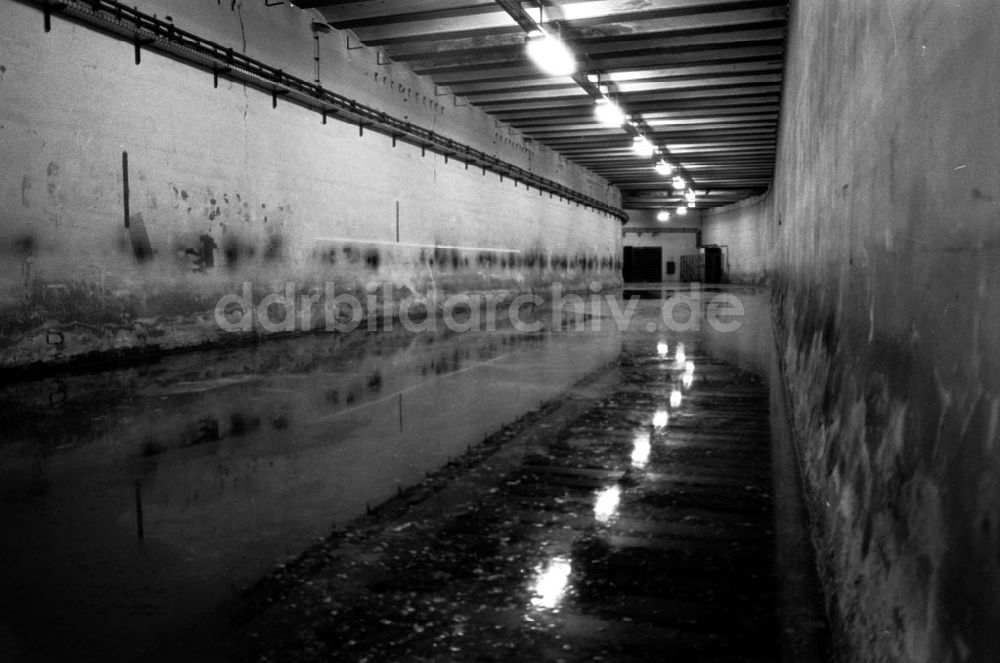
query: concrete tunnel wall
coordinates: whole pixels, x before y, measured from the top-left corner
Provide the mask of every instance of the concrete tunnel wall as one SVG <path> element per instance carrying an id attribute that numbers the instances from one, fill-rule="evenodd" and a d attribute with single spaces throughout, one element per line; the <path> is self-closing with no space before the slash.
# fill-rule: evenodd
<path id="1" fill-rule="evenodd" d="M 756 265 L 742 263 L 744 279 L 769 278 L 808 496 L 819 541 L 820 566 L 838 632 L 838 647 L 849 661 L 982 662 L 995 661 L 1000 644 L 1000 350 L 1000 253 L 1000 6 L 992 0 L 912 2 L 796 2 L 792 8 L 776 177 L 771 193 L 760 201 L 706 215 L 705 240 L 743 246 L 748 258 L 759 253 Z"/>
<path id="2" fill-rule="evenodd" d="M 726 207 L 705 210 L 702 215 L 703 225 L 703 242 L 708 245 L 726 246 L 727 266 L 727 275 L 730 281 L 735 283 L 756 284 L 762 283 L 766 280 L 764 267 L 766 260 L 762 228 L 767 207 L 763 202 L 766 198 L 758 196 Z"/>
<path id="3" fill-rule="evenodd" d="M 568 288 L 581 288 L 596 280 L 611 285 L 620 283 L 621 223 L 614 217 L 432 153 L 373 132 L 331 119 L 324 127 L 319 114 L 280 100 L 275 110 L 270 95 L 224 80 L 214 90 L 211 74 L 146 51 L 134 64 L 132 45 L 55 16 L 47 34 L 38 8 L 6 0 L 0 6 L 0 219 L 0 367 L 69 361 L 84 356 L 204 345 L 231 338 L 217 326 L 212 312 L 221 295 L 242 293 L 242 282 L 253 282 L 255 301 L 293 281 L 297 295 L 322 293 L 324 282 L 361 296 L 367 283 L 392 282 L 394 300 L 409 294 L 432 308 L 450 293 L 492 293 L 507 296 L 561 282 Z M 310 24 L 319 14 L 283 5 L 267 8 L 263 2 L 209 3 L 192 0 L 145 0 L 138 10 L 169 18 L 177 26 L 311 81 L 317 77 L 332 90 L 481 150 L 618 208 L 621 194 L 603 180 L 438 89 L 400 64 L 379 64 L 378 54 L 342 31 L 320 34 L 318 73 Z M 125 229 L 122 152 L 128 155 L 130 224 Z"/>

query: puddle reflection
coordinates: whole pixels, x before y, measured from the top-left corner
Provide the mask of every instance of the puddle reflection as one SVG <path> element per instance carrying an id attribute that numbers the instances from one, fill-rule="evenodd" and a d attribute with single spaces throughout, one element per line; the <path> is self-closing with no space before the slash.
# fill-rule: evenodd
<path id="1" fill-rule="evenodd" d="M 606 332 L 525 334 L 509 329 L 490 334 L 412 335 L 382 332 L 353 341 L 327 335 L 273 341 L 254 347 L 181 355 L 136 368 L 14 384 L 0 389 L 0 420 L 6 431 L 0 450 L 0 587 L 0 617 L 38 643 L 53 633 L 59 660 L 69 658 L 72 643 L 100 643 L 101 651 L 80 651 L 77 660 L 134 660 L 136 650 L 159 651 L 143 660 L 180 660 L 181 632 L 208 644 L 222 639 L 221 608 L 233 592 L 351 518 L 414 483 L 544 401 L 559 395 L 582 377 L 617 358 L 622 342 L 610 324 Z M 49 394 L 61 393 L 55 406 Z"/>
<path id="2" fill-rule="evenodd" d="M 675 354 L 675 360 L 678 367 L 684 367 L 686 360 L 686 352 L 684 343 L 678 343 Z"/>
<path id="3" fill-rule="evenodd" d="M 640 469 L 644 468 L 648 463 L 651 449 L 650 444 L 650 435 L 647 433 L 639 433 L 636 437 L 633 443 L 633 449 L 631 455 L 631 461 L 632 467 Z"/>
<path id="4" fill-rule="evenodd" d="M 550 610 L 557 610 L 566 595 L 572 571 L 572 565 L 569 557 L 559 556 L 553 558 L 543 565 L 536 568 L 536 576 L 531 589 L 534 595 L 530 603 L 536 608 Z"/>
<path id="5" fill-rule="evenodd" d="M 682 386 L 686 389 L 690 389 L 693 383 L 695 374 L 695 362 L 688 360 L 685 364 L 684 372 L 681 377 Z"/>
<path id="6" fill-rule="evenodd" d="M 621 489 L 618 485 L 614 485 L 601 490 L 596 496 L 594 508 L 594 515 L 597 521 L 603 524 L 607 524 L 613 521 L 617 516 L 620 500 Z"/>
<path id="7" fill-rule="evenodd" d="M 608 323 L 602 332 L 420 338 L 377 336 L 347 348 L 305 338 L 237 350 L 180 356 L 151 366 L 93 377 L 44 380 L 0 390 L 0 417 L 7 439 L 0 447 L 0 557 L 6 561 L 0 571 L 2 616 L 68 642 L 98 639 L 151 646 L 150 630 L 163 640 L 183 633 L 210 641 L 217 634 L 208 611 L 223 603 L 231 591 L 329 532 L 331 520 L 339 523 L 392 495 L 545 400 L 563 392 L 579 378 L 623 354 L 638 358 L 657 374 L 651 427 L 633 437 L 629 458 L 618 469 L 655 467 L 665 447 L 686 444 L 660 434 L 698 375 L 700 386 L 715 379 L 716 361 L 754 362 L 752 331 L 769 332 L 768 318 L 748 308 L 740 334 L 723 334 L 706 328 L 699 334 L 620 334 Z M 569 556 L 552 557 L 531 573 L 531 606 L 540 610 L 558 610 L 570 592 L 581 591 L 583 562 L 576 556 L 577 585 Z M 607 526 L 621 516 L 622 488 L 615 484 L 592 493 L 595 522 Z M 637 327 L 657 318 L 660 310 L 653 303 L 639 312 Z M 137 543 L 136 505 L 142 499 L 145 541 Z M 120 647 L 102 660 L 129 660 Z M 519 569 L 517 584 L 524 591 L 527 564 Z M 654 438 L 659 455 L 650 458 Z"/>

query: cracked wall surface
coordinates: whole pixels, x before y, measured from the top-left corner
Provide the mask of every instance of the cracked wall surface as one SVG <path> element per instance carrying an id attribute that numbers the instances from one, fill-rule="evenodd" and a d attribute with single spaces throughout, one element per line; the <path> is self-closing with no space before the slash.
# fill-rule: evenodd
<path id="1" fill-rule="evenodd" d="M 507 298 L 562 282 L 569 289 L 620 281 L 620 222 L 612 217 L 421 149 L 332 119 L 324 126 L 318 114 L 259 92 L 222 79 L 215 90 L 211 74 L 145 51 L 136 67 L 131 46 L 55 16 L 47 34 L 37 8 L 6 0 L 0 8 L 0 220 L 0 368 L 59 363 L 86 357 L 174 349 L 228 341 L 213 315 L 217 301 L 251 283 L 254 303 L 292 283 L 296 299 L 324 294 L 327 282 L 367 303 L 368 284 L 389 282 L 393 302 L 409 294 L 428 309 L 452 293 L 490 293 Z M 310 81 L 318 77 L 331 89 L 616 206 L 621 195 L 607 182 L 451 97 L 399 64 L 379 64 L 378 54 L 335 30 L 321 35 L 318 73 L 311 11 L 259 2 L 208 3 L 192 0 L 148 0 L 137 8 Z M 379 313 L 397 312 L 381 293 L 375 300 Z"/>
<path id="2" fill-rule="evenodd" d="M 986 0 L 947 3 L 915 0 L 865 3 L 801 1 L 793 4 L 776 176 L 771 194 L 759 201 L 706 216 L 706 236 L 738 243 L 741 234 L 752 234 L 763 249 L 751 275 L 770 279 L 782 354 L 831 611 L 840 629 L 839 648 L 848 661 L 993 662 L 1000 648 L 1000 384 L 1000 233 L 1000 4 Z"/>

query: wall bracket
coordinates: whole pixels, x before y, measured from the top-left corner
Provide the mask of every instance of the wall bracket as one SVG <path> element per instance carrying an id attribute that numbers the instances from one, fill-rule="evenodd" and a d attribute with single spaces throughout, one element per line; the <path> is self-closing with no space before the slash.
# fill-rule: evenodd
<path id="1" fill-rule="evenodd" d="M 232 70 L 228 67 L 221 67 L 213 66 L 212 70 L 213 76 L 213 85 L 217 90 L 219 79 L 219 74 L 223 74 L 227 73 Z"/>
<path id="2" fill-rule="evenodd" d="M 282 88 L 275 88 L 271 90 L 272 94 L 272 108 L 277 108 L 277 101 L 279 96 L 284 96 L 290 93 L 290 90 Z"/>
<path id="3" fill-rule="evenodd" d="M 43 16 L 44 30 L 46 33 L 51 31 L 51 14 L 60 12 L 64 10 L 68 7 L 68 4 L 64 2 L 43 2 Z"/>

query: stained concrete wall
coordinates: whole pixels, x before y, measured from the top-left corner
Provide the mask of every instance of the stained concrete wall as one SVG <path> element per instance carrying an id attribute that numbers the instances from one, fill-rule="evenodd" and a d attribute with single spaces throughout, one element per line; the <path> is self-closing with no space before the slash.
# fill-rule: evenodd
<path id="1" fill-rule="evenodd" d="M 793 2 L 776 177 L 771 195 L 758 203 L 725 211 L 707 220 L 705 234 L 735 243 L 744 231 L 764 238 L 764 267 L 772 284 L 776 320 L 810 503 L 819 538 L 820 562 L 846 661 L 994 662 L 1000 649 L 1000 344 L 1000 233 L 1000 6 L 994 0 L 850 2 Z"/>
<path id="2" fill-rule="evenodd" d="M 225 80 L 214 90 L 211 75 L 146 51 L 136 67 L 131 46 L 54 16 L 52 32 L 46 35 L 38 9 L 5 0 L 0 5 L 0 296 L 0 367 L 68 361 L 87 355 L 183 347 L 226 340 L 212 314 L 221 295 L 242 292 L 242 282 L 252 282 L 255 301 L 291 282 L 297 295 L 321 294 L 326 281 L 360 295 L 370 282 L 392 281 L 394 298 L 410 294 L 431 307 L 453 292 L 520 293 L 560 281 L 571 287 L 620 280 L 621 223 L 611 216 L 527 189 L 523 185 L 401 143 L 393 148 L 391 138 L 332 120 L 325 127 L 316 113 L 280 101 L 274 110 L 270 96 Z M 310 23 L 318 14 L 283 5 L 267 8 L 263 2 L 208 3 L 195 0 L 144 0 L 137 8 L 310 81 L 318 78 L 332 90 L 486 152 L 618 207 L 621 195 L 605 181 L 450 96 L 399 64 L 379 65 L 378 54 L 338 31 L 321 35 L 318 72 Z M 128 155 L 130 227 L 125 228 L 123 151 Z"/>

